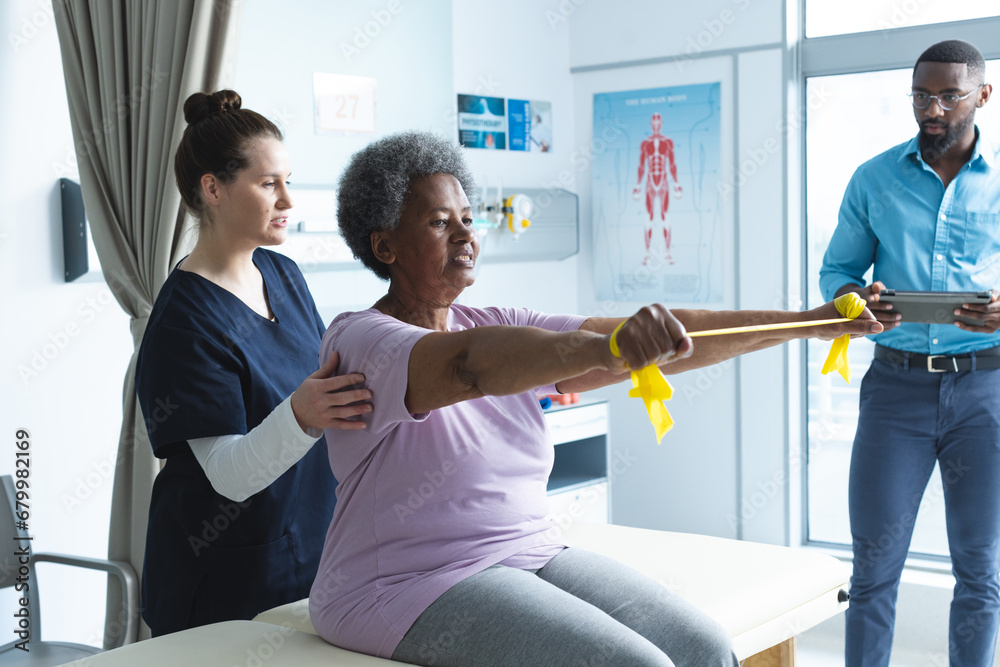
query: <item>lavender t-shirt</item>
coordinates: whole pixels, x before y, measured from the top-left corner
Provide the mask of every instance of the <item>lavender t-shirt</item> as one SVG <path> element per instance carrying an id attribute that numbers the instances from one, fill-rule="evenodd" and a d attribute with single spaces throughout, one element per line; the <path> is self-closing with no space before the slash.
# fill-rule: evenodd
<path id="1" fill-rule="evenodd" d="M 554 454 L 535 391 L 511 396 L 478 398 L 422 414 L 410 414 L 405 407 L 409 353 L 418 339 L 430 332 L 371 309 L 337 316 L 324 336 L 319 357 L 324 361 L 334 349 L 340 354 L 339 372 L 362 372 L 373 395 L 374 411 L 365 417 L 367 429 L 328 433 L 330 465 L 339 482 L 338 500 L 310 597 L 310 614 L 315 629 L 330 643 L 388 659 L 412 623 L 435 599 L 458 582 L 496 563 L 538 569 L 564 547 L 547 516 L 546 485 Z M 477 309 L 454 304 L 447 319 L 450 332 L 488 325 L 533 326 L 553 331 L 577 330 L 585 318 L 575 316 L 552 316 L 521 309 Z"/>

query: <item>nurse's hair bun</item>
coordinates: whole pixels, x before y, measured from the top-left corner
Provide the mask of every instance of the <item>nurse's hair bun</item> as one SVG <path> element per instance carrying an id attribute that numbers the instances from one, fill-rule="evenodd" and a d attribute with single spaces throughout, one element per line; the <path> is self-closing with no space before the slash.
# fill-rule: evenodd
<path id="1" fill-rule="evenodd" d="M 274 123 L 250 109 L 243 109 L 241 97 L 234 91 L 226 89 L 210 93 L 199 92 L 188 97 L 184 105 L 184 116 L 187 124 L 175 154 L 174 167 L 176 182 L 184 204 L 194 217 L 203 221 L 204 207 L 201 191 L 201 179 L 206 174 L 211 174 L 222 183 L 231 183 L 249 163 L 249 148 L 262 138 L 284 139 L 282 132 Z"/>
<path id="2" fill-rule="evenodd" d="M 241 109 L 242 101 L 238 93 L 232 90 L 225 89 L 208 94 L 199 92 L 189 96 L 184 105 L 184 117 L 189 126 L 211 117 L 226 113 L 228 111 L 235 111 Z"/>

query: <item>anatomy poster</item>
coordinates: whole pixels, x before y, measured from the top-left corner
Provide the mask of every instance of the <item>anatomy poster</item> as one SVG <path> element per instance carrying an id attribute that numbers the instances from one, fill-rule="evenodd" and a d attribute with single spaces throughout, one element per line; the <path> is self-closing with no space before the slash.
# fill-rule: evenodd
<path id="1" fill-rule="evenodd" d="M 722 230 L 718 187 L 721 158 L 720 133 L 720 83 L 713 83 L 598 94 L 594 95 L 593 165 L 594 276 L 598 299 L 641 302 L 721 302 L 723 297 Z"/>

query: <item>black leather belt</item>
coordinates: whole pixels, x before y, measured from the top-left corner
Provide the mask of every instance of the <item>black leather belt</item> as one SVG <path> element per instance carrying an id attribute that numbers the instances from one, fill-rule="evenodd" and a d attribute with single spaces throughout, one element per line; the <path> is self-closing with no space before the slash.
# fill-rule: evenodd
<path id="1" fill-rule="evenodd" d="M 875 346 L 874 358 L 900 368 L 936 373 L 945 372 L 958 372 L 980 370 L 991 370 L 1000 368 L 1000 346 L 959 355 L 928 355 L 898 350 L 880 345 Z"/>

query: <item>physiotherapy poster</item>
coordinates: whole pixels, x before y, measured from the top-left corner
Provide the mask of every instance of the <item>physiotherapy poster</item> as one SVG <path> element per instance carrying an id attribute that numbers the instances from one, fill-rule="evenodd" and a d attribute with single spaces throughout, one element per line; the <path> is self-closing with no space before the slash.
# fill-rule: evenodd
<path id="1" fill-rule="evenodd" d="M 506 119 L 504 98 L 459 94 L 457 98 L 458 106 L 458 125 L 459 143 L 465 147 L 502 150 L 506 148 Z"/>
<path id="2" fill-rule="evenodd" d="M 509 151 L 550 152 L 552 148 L 552 124 L 551 103 L 546 101 L 535 101 L 507 99 Z"/>
<path id="3" fill-rule="evenodd" d="M 717 185 L 721 169 L 720 118 L 720 82 L 700 84 L 595 94 L 593 105 L 593 147 L 592 178 L 594 234 L 594 278 L 598 299 L 640 302 L 669 301 L 713 303 L 723 301 L 723 247 L 720 197 Z"/>

